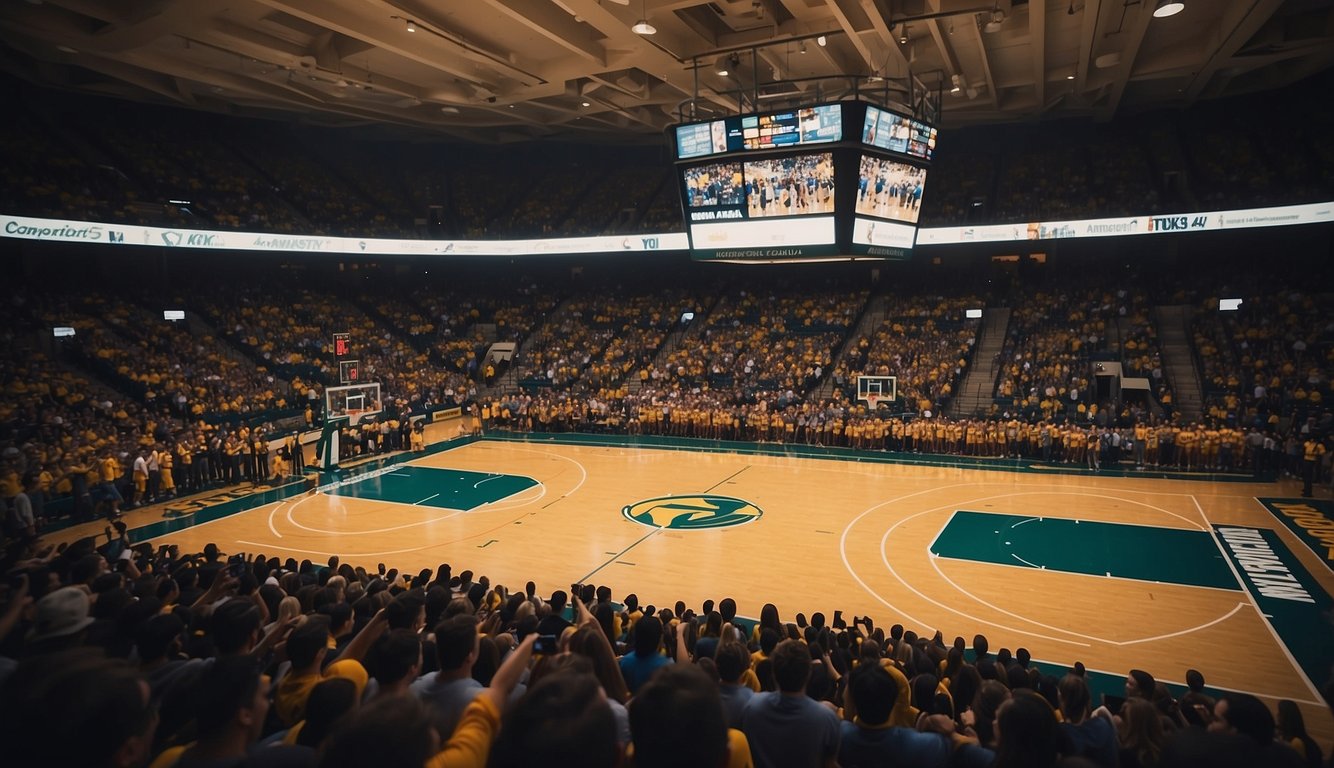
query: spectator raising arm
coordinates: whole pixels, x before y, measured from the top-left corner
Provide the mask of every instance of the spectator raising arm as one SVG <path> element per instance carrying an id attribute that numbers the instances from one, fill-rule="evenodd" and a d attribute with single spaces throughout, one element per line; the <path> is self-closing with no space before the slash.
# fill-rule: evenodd
<path id="1" fill-rule="evenodd" d="M 502 663 L 492 680 L 492 685 L 486 689 L 468 706 L 454 732 L 445 742 L 441 751 L 427 762 L 426 768 L 480 768 L 486 765 L 492 744 L 499 729 L 501 709 L 527 667 L 537 635 L 531 632 Z"/>

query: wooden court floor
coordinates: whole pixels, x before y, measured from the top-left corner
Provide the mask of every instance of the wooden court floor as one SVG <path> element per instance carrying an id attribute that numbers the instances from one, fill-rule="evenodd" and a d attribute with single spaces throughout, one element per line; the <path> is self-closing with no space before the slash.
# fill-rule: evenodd
<path id="1" fill-rule="evenodd" d="M 1288 645 L 1332 643 L 1331 627 L 1314 604 L 1298 633 L 1265 613 L 1227 556 L 1215 525 L 1270 529 L 1310 575 L 1326 603 L 1334 588 L 1334 573 L 1255 499 L 1297 493 L 1274 485 L 1031 473 L 742 454 L 483 440 L 382 470 L 376 474 L 162 536 L 189 551 L 215 541 L 223 551 L 325 560 L 331 555 L 372 568 L 380 561 L 409 573 L 447 562 L 518 590 L 531 578 L 543 594 L 581 581 L 610 586 L 617 600 L 631 592 L 657 606 L 733 597 L 742 616 L 758 616 L 763 603 L 774 602 L 787 622 L 798 612 L 873 616 L 879 626 L 901 623 L 920 632 L 989 637 L 993 649 L 1027 647 L 1035 659 L 1118 674 L 1139 666 L 1166 682 L 1181 683 L 1188 667 L 1202 670 L 1210 686 L 1300 701 L 1311 732 L 1328 748 L 1334 724 L 1316 689 L 1327 678 L 1304 672 Z"/>

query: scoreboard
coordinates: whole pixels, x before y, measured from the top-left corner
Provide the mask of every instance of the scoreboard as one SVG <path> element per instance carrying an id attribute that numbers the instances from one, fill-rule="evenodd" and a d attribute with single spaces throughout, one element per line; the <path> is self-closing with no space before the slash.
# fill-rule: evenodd
<path id="1" fill-rule="evenodd" d="M 907 259 L 915 243 L 918 215 L 937 138 L 935 126 L 864 102 L 847 101 L 675 126 L 671 131 L 679 174 L 681 200 L 693 258 L 703 260 L 763 262 L 809 259 L 874 258 Z"/>
<path id="2" fill-rule="evenodd" d="M 829 104 L 777 112 L 730 117 L 706 122 L 677 126 L 674 130 L 676 155 L 679 160 L 753 150 L 760 150 L 840 141 L 843 137 L 842 109 L 840 104 Z"/>

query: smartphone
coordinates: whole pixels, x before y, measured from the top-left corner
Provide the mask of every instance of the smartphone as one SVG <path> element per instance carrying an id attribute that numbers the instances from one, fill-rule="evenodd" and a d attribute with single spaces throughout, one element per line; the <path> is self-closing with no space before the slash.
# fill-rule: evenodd
<path id="1" fill-rule="evenodd" d="M 1108 694 L 1103 694 L 1102 699 L 1103 704 L 1113 715 L 1118 714 L 1125 701 L 1125 697 Z"/>
<path id="2" fill-rule="evenodd" d="M 245 562 L 236 562 L 228 565 L 227 570 L 228 575 L 233 578 L 240 578 L 245 570 Z"/>
<path id="3" fill-rule="evenodd" d="M 539 635 L 533 647 L 534 653 L 546 655 L 550 655 L 558 653 L 558 637 L 555 635 Z"/>

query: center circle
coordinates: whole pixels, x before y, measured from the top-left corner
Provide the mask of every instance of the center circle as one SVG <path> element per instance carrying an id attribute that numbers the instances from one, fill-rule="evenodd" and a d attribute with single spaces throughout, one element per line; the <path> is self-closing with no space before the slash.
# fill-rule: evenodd
<path id="1" fill-rule="evenodd" d="M 751 522 L 762 516 L 763 512 L 754 504 L 745 500 L 732 497 L 708 494 L 693 495 L 674 495 L 648 499 L 623 507 L 622 514 L 631 521 L 654 528 L 680 530 L 692 530 L 729 527 Z"/>

